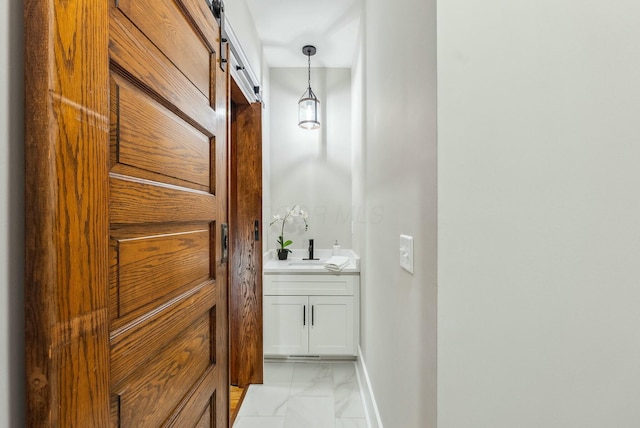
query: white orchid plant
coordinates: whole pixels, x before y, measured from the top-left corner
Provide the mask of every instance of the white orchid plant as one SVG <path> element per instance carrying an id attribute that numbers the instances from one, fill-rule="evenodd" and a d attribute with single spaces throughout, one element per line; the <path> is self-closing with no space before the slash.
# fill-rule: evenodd
<path id="1" fill-rule="evenodd" d="M 282 216 L 278 214 L 273 215 L 273 218 L 269 225 L 270 227 L 279 222 L 282 222 L 280 233 L 277 242 L 279 245 L 279 251 L 291 252 L 291 249 L 285 248 L 294 242 L 290 240 L 284 240 L 284 232 L 285 224 L 289 223 L 293 223 L 295 219 L 300 218 L 304 223 L 305 231 L 308 231 L 308 222 L 307 224 L 308 213 L 301 209 L 299 205 L 295 205 L 292 209 L 287 207 L 285 214 Z"/>

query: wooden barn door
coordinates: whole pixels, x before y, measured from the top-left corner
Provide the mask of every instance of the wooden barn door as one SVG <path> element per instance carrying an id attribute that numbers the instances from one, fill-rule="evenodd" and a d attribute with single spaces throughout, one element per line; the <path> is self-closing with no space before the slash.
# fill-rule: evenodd
<path id="1" fill-rule="evenodd" d="M 227 263 L 223 253 L 222 224 L 227 223 L 227 147 L 228 75 L 220 66 L 220 30 L 205 0 L 32 0 L 25 3 L 26 40 L 27 274 L 26 291 L 27 401 L 29 426 L 83 427 L 228 427 L 228 362 Z"/>
<path id="2" fill-rule="evenodd" d="M 257 102 L 249 104 L 232 79 L 231 84 L 231 131 L 230 174 L 231 184 L 229 198 L 231 218 L 230 224 L 232 256 L 230 260 L 229 314 L 230 318 L 230 384 L 244 388 L 251 384 L 263 384 L 262 249 L 262 133 L 261 118 L 262 104 Z"/>

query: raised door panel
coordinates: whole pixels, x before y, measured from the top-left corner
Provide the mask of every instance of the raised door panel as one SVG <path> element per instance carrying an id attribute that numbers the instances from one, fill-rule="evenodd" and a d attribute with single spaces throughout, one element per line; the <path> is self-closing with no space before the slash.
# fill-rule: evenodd
<path id="1" fill-rule="evenodd" d="M 120 319 L 138 309 L 152 305 L 160 299 L 176 297 L 179 293 L 210 278 L 211 236 L 213 230 L 205 223 L 202 228 L 185 227 L 183 231 L 179 228 L 157 235 L 137 234 L 127 228 L 112 231 L 112 246 L 113 258 L 117 258 L 117 263 L 113 263 L 113 271 L 111 276 L 110 305 L 112 319 Z"/>
<path id="2" fill-rule="evenodd" d="M 155 353 L 143 364 L 135 368 L 135 372 L 130 376 L 131 380 L 122 391 L 116 391 L 121 403 L 118 403 L 120 412 L 119 419 L 121 426 L 139 427 L 144 426 L 160 426 L 167 417 L 166 413 L 157 410 L 165 408 L 175 409 L 184 396 L 182 385 L 195 385 L 201 374 L 206 372 L 210 365 L 210 354 L 209 350 L 211 342 L 208 313 L 198 319 L 190 328 L 186 329 L 179 335 L 177 340 L 169 341 L 168 345 L 160 349 Z"/>
<path id="3" fill-rule="evenodd" d="M 354 298 L 349 296 L 309 296 L 309 303 L 311 314 L 311 324 L 309 334 L 309 353 L 321 355 L 355 355 L 354 338 Z"/>
<path id="4" fill-rule="evenodd" d="M 111 74 L 111 116 L 112 130 L 111 161 L 113 171 L 126 175 L 130 174 L 151 180 L 157 179 L 177 185 L 199 190 L 208 191 L 215 187 L 214 175 L 210 168 L 215 168 L 215 164 L 212 160 L 215 139 L 155 99 L 140 91 L 139 87 L 116 74 Z"/>
<path id="5" fill-rule="evenodd" d="M 193 18 L 181 19 L 176 19 L 183 16 L 182 2 L 173 0 L 117 0 L 117 8 L 145 34 L 154 45 L 158 47 L 172 63 L 177 64 L 177 67 L 202 94 L 208 97 L 210 89 L 210 68 L 214 65 L 209 61 L 211 54 L 205 40 L 197 34 L 198 28 L 191 25 L 188 20 Z M 187 14 L 191 14 L 195 11 L 187 11 Z"/>
<path id="6" fill-rule="evenodd" d="M 309 314 L 307 306 L 308 300 L 307 296 L 264 296 L 264 351 L 265 355 L 303 355 L 308 353 L 308 336 Z"/>

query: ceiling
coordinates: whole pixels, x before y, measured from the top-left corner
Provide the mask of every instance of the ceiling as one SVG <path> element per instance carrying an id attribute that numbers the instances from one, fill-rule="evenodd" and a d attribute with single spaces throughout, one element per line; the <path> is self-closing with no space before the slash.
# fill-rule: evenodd
<path id="1" fill-rule="evenodd" d="M 259 36 L 262 42 L 266 61 L 269 67 L 307 67 L 307 58 L 302 52 L 302 46 L 309 44 L 314 45 L 317 49 L 317 53 L 311 57 L 311 67 L 351 67 L 353 57 L 357 40 L 361 13 L 361 0 L 245 0 L 253 19 Z"/>

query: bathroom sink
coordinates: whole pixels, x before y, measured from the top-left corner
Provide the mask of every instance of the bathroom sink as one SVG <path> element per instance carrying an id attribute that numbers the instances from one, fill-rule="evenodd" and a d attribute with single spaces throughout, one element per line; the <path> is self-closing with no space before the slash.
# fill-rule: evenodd
<path id="1" fill-rule="evenodd" d="M 316 249 L 314 256 L 317 260 L 304 260 L 309 257 L 306 249 L 293 249 L 287 260 L 278 260 L 273 250 L 265 253 L 263 263 L 263 272 L 267 274 L 299 274 L 308 273 L 316 275 L 318 274 L 335 275 L 336 271 L 331 271 L 325 268 L 327 261 L 333 256 L 333 249 Z M 347 274 L 360 272 L 360 260 L 356 253 L 349 249 L 342 249 L 342 256 L 348 256 L 351 260 L 351 264 L 340 271 Z"/>

